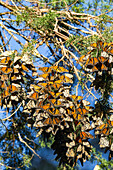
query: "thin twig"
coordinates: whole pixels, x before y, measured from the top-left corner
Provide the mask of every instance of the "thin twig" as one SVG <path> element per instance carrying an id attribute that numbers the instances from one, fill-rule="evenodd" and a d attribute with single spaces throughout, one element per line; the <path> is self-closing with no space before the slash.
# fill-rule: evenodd
<path id="1" fill-rule="evenodd" d="M 19 140 L 23 143 L 36 155 L 41 159 L 41 157 L 28 145 L 22 138 L 19 132 L 18 134 Z"/>
<path id="2" fill-rule="evenodd" d="M 10 116 L 0 120 L 5 121 L 12 117 L 19 109 L 21 107 L 22 103 L 23 102 L 21 102 L 17 109 L 13 112 Z"/>

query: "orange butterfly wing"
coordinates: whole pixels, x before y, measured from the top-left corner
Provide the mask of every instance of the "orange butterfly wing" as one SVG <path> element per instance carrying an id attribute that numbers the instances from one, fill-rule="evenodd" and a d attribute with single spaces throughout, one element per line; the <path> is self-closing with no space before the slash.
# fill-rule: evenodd
<path id="1" fill-rule="evenodd" d="M 43 71 L 45 73 L 50 73 L 51 72 L 51 68 L 49 67 L 40 67 L 39 70 Z"/>
<path id="2" fill-rule="evenodd" d="M 41 77 L 45 79 L 50 75 L 47 73 L 43 74 L 38 76 Z"/>
<path id="3" fill-rule="evenodd" d="M 60 119 L 56 118 L 53 118 L 53 125 L 55 125 L 60 123 Z"/>
<path id="4" fill-rule="evenodd" d="M 108 59 L 102 56 L 101 56 L 98 58 L 101 63 L 103 63 L 107 61 Z"/>
<path id="5" fill-rule="evenodd" d="M 95 65 L 92 69 L 92 72 L 94 72 L 98 71 L 98 69 Z"/>
<path id="6" fill-rule="evenodd" d="M 52 119 L 50 117 L 46 119 L 43 123 L 45 125 L 51 125 L 52 123 Z"/>
<path id="7" fill-rule="evenodd" d="M 22 70 L 28 72 L 28 68 L 24 65 L 22 64 L 21 66 Z"/>
<path id="8" fill-rule="evenodd" d="M 103 64 L 102 63 L 101 70 L 108 70 L 108 68 Z"/>
<path id="9" fill-rule="evenodd" d="M 31 96 L 29 96 L 30 99 L 37 100 L 38 98 L 38 93 L 34 92 Z"/>
<path id="10" fill-rule="evenodd" d="M 50 103 L 47 104 L 42 106 L 43 109 L 46 110 L 49 108 L 50 108 Z"/>
<path id="11" fill-rule="evenodd" d="M 9 85 L 10 92 L 13 93 L 18 91 L 18 88 L 17 87 L 13 85 Z"/>
<path id="12" fill-rule="evenodd" d="M 10 68 L 6 67 L 2 67 L 1 70 L 4 74 L 8 74 L 12 72 L 13 70 Z"/>

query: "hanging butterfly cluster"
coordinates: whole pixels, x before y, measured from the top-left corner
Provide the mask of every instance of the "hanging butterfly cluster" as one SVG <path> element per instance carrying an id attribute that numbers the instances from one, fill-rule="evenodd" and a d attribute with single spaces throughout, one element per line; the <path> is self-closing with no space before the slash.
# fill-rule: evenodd
<path id="1" fill-rule="evenodd" d="M 25 78 L 27 78 L 27 74 L 30 70 L 33 71 L 37 71 L 31 63 L 27 63 L 23 60 L 22 62 L 22 57 L 18 56 L 15 56 L 17 55 L 13 53 L 13 56 L 7 55 L 9 54 L 5 52 L 0 55 L 0 105 L 7 109 L 11 108 L 12 106 L 16 106 L 17 104 L 21 102 L 24 95 L 23 93 L 24 91 L 23 86 L 25 82 Z"/>
<path id="2" fill-rule="evenodd" d="M 31 133 L 29 129 L 26 125 L 28 123 L 27 121 L 27 117 L 30 116 L 26 113 L 22 112 L 23 108 L 24 107 L 26 102 L 27 88 L 29 88 L 30 81 L 34 81 L 31 75 L 33 72 L 34 74 L 36 70 L 29 58 L 29 55 L 28 58 L 24 55 L 25 56 L 17 56 L 17 53 L 12 51 L 6 51 L 0 54 L 0 107 L 1 111 L 5 112 L 5 114 L 0 116 L 2 125 L 0 125 L 1 128 L 2 126 L 4 130 L 1 129 L 0 138 L 0 145 L 2 146 L 2 150 L 0 154 L 0 157 L 2 157 L 4 161 L 8 162 L 10 166 L 8 167 L 11 167 L 14 162 L 15 162 L 14 168 L 15 167 L 19 167 L 20 170 L 23 166 L 22 164 L 23 160 L 23 155 L 21 154 L 24 149 L 24 153 L 28 153 L 30 151 L 25 146 L 25 144 L 23 148 L 23 144 L 20 140 L 18 136 L 19 133 L 23 135 L 24 133 L 27 137 L 28 136 L 30 135 L 34 140 L 34 136 Z M 27 144 L 32 147 L 31 145 L 32 145 L 31 141 L 27 140 Z M 4 122 L 8 122 L 7 124 Z M 3 115 L 4 119 L 2 117 Z M 10 152 L 10 157 L 9 155 Z"/>
<path id="3" fill-rule="evenodd" d="M 38 132 L 37 136 L 41 135 L 50 136 L 51 132 L 55 137 L 55 141 L 52 146 L 52 147 L 57 155 L 56 159 L 60 159 L 61 164 L 67 163 L 74 166 L 79 158 L 82 164 L 90 157 L 91 146 L 88 139 L 94 137 L 88 132 L 90 129 L 90 123 L 88 117 L 88 113 L 93 110 L 86 101 L 84 101 L 82 96 L 70 95 L 70 88 L 69 84 L 73 82 L 72 79 L 72 75 L 68 74 L 68 70 L 62 67 L 58 66 L 53 66 L 51 67 L 47 67 L 39 68 L 43 73 L 36 78 L 37 84 L 31 84 L 30 91 L 28 96 L 29 102 L 25 109 L 25 112 L 32 112 L 34 119 L 33 126 L 37 128 Z"/>
<path id="4" fill-rule="evenodd" d="M 96 43 L 91 44 L 91 49 L 87 54 L 80 57 L 79 61 L 84 65 L 85 71 L 93 73 L 95 73 L 97 74 L 94 74 L 95 78 L 95 79 L 90 86 L 95 87 L 96 90 L 100 89 L 100 91 L 104 98 L 102 103 L 98 101 L 95 105 L 93 112 L 92 110 L 92 115 L 91 117 L 93 128 L 95 128 L 95 136 L 98 136 L 100 139 L 99 145 L 103 148 L 106 148 L 106 152 L 108 150 L 110 150 L 109 158 L 110 160 L 112 156 L 113 158 L 113 120 L 112 113 L 110 107 L 103 102 L 109 100 L 108 93 L 109 95 L 112 91 L 113 73 L 113 43 L 108 43 L 100 41 L 96 41 L 98 42 Z"/>
<path id="5" fill-rule="evenodd" d="M 102 41 L 99 41 L 96 43 L 91 44 L 91 49 L 87 54 L 80 57 L 79 61 L 84 64 L 85 68 L 87 68 L 87 71 L 94 72 L 104 71 L 109 70 L 110 67 L 111 69 L 113 62 L 113 43 L 105 43 L 107 42 L 103 43 Z"/>
<path id="6" fill-rule="evenodd" d="M 94 129 L 95 127 L 95 136 L 98 136 L 100 140 L 99 141 L 100 148 L 106 148 L 105 152 L 110 151 L 109 156 L 109 161 L 113 156 L 113 116 L 112 114 L 113 110 L 108 107 L 104 107 L 106 106 L 101 103 L 102 102 L 98 102 L 95 104 L 95 108 L 92 113 L 93 127 Z"/>
<path id="7" fill-rule="evenodd" d="M 91 86 L 94 86 L 96 90 L 101 89 L 105 89 L 105 87 L 109 82 L 113 81 L 112 74 L 113 76 L 113 43 L 108 43 L 100 41 L 99 41 L 96 43 L 91 44 L 91 49 L 87 54 L 80 57 L 79 62 L 82 63 L 82 64 L 85 69 L 85 71 L 91 72 L 92 73 L 96 73 L 95 79 L 92 83 Z"/>

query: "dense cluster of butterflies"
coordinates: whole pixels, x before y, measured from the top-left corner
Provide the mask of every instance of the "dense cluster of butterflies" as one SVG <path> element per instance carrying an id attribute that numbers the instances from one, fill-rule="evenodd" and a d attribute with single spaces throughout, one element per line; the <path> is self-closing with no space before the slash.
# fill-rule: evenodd
<path id="1" fill-rule="evenodd" d="M 83 64 L 82 65 L 86 72 L 95 73 L 95 79 L 90 86 L 95 87 L 96 90 L 100 89 L 101 93 L 103 94 L 105 90 L 111 93 L 111 85 L 113 81 L 113 42 L 109 43 L 104 42 L 100 41 L 97 41 L 97 43 L 94 43 L 90 45 L 90 50 L 87 54 L 80 57 L 79 62 Z M 105 107 L 103 103 L 101 106 L 101 104 L 97 102 L 96 106 L 95 104 L 95 108 L 92 113 L 93 126 L 94 124 L 96 125 L 92 127 L 95 127 L 95 136 L 97 136 L 100 138 L 100 142 L 99 143 L 100 147 L 105 148 L 109 150 L 110 150 L 109 158 L 110 160 L 112 156 L 113 157 L 113 133 L 113 123 L 112 112 L 111 114 L 109 107 L 104 113 Z M 101 121 L 105 118 L 106 119 L 107 118 L 106 122 Z M 103 142 L 105 144 L 102 144 L 102 140 Z M 109 139 L 108 137 L 109 135 Z"/>
<path id="2" fill-rule="evenodd" d="M 95 129 L 95 136 L 99 136 L 99 144 L 101 148 L 106 148 L 105 151 L 106 153 L 109 149 L 110 153 L 109 151 L 109 159 L 110 161 L 112 157 L 113 159 L 113 115 L 109 117 L 111 118 L 107 120 L 106 123 L 100 120 L 99 119 L 96 123 L 97 125 Z"/>
<path id="3" fill-rule="evenodd" d="M 95 106 L 93 110 L 91 118 L 92 122 L 92 125 L 95 130 L 95 137 L 99 136 L 99 146 L 102 148 L 106 148 L 105 151 L 105 153 L 108 149 L 110 151 L 109 154 L 109 161 L 113 156 L 113 113 L 112 115 L 113 111 L 112 108 L 108 107 L 107 106 L 105 110 L 105 104 L 104 104 L 100 102 L 96 102 L 95 105 Z"/>
<path id="4" fill-rule="evenodd" d="M 39 75 L 35 78 L 36 84 L 31 84 L 30 89 L 28 96 L 29 101 L 25 108 L 25 112 L 29 112 L 33 114 L 34 119 L 33 126 L 37 128 L 38 130 L 37 136 L 45 134 L 47 138 L 52 133 L 55 137 L 55 141 L 52 147 L 57 155 L 56 159 L 60 159 L 60 163 L 68 163 L 74 166 L 79 158 L 82 164 L 90 157 L 90 152 L 92 147 L 88 140 L 90 138 L 94 137 L 88 132 L 90 128 L 90 123 L 88 117 L 88 113 L 93 110 L 89 105 L 90 103 L 84 100 L 82 96 L 70 95 L 70 88 L 69 84 L 73 82 L 73 76 L 67 72 L 69 71 L 63 67 L 57 66 L 52 66 L 50 67 L 45 67 L 38 69 L 44 73 Z M 69 139 L 68 136 L 74 134 L 73 138 Z M 31 117 L 29 117 L 29 122 L 32 122 Z M 66 148 L 62 150 L 62 156 L 61 154 L 61 148 Z M 57 149 L 59 145 L 60 149 Z M 77 149 L 75 152 L 75 147 Z M 69 131 L 69 134 L 66 132 Z M 62 140 L 61 137 L 59 137 L 62 136 Z M 61 159 L 64 158 L 66 159 Z"/>
<path id="5" fill-rule="evenodd" d="M 109 70 L 112 66 L 113 62 L 113 43 L 106 43 L 105 41 L 105 43 L 101 41 L 96 42 L 98 43 L 94 43 L 90 45 L 91 47 L 91 49 L 87 54 L 80 57 L 79 62 L 80 62 L 85 66 L 86 70 L 87 71 L 94 72 L 105 71 Z"/>
<path id="6" fill-rule="evenodd" d="M 2 106 L 7 109 L 15 106 L 22 101 L 23 95 L 22 91 L 24 91 L 23 86 L 25 82 L 25 78 L 27 78 L 27 72 L 28 74 L 30 70 L 34 72 L 35 71 L 36 71 L 35 67 L 29 61 L 26 63 L 23 59 L 22 61 L 22 57 L 18 56 L 13 56 L 15 55 L 12 51 L 12 55 L 9 55 L 8 57 L 8 51 L 4 52 L 0 55 L 0 106 Z"/>
<path id="7" fill-rule="evenodd" d="M 110 87 L 110 84 L 113 80 L 113 76 L 112 78 L 113 72 L 113 43 L 108 43 L 100 41 L 97 41 L 97 43 L 94 43 L 90 45 L 91 50 L 85 55 L 81 56 L 79 60 L 79 63 L 82 63 L 82 65 L 85 71 L 88 72 L 92 73 L 96 73 L 95 75 L 95 79 L 90 86 L 95 87 L 96 90 L 101 89 L 103 90 L 108 84 L 108 82 Z M 108 78 L 105 78 L 106 77 Z"/>
<path id="8" fill-rule="evenodd" d="M 92 147 L 88 139 L 93 139 L 93 136 L 88 132 L 92 129 L 95 128 L 95 135 L 100 135 L 100 145 L 103 146 L 101 141 L 102 137 L 112 136 L 112 132 L 113 120 L 108 119 L 106 123 L 95 123 L 95 127 L 91 126 L 90 124 L 89 113 L 97 112 L 98 117 L 102 117 L 102 115 L 98 115 L 98 111 L 93 109 L 90 105 L 90 103 L 85 100 L 84 101 L 82 96 L 71 95 L 70 92 L 71 85 L 73 82 L 73 75 L 69 74 L 67 69 L 61 66 L 41 67 L 40 66 L 39 70 L 44 73 L 38 74 L 32 62 L 26 56 L 22 57 L 20 56 L 6 55 L 5 52 L 0 55 L 0 105 L 8 109 L 12 107 L 19 106 L 17 105 L 25 99 L 25 104 L 22 112 L 27 115 L 28 126 L 34 126 L 37 130 L 37 136 L 42 135 L 48 137 L 52 134 L 55 138 L 54 143 L 51 145 L 57 155 L 56 160 L 60 160 L 60 164 L 69 164 L 74 167 L 79 159 L 82 165 L 89 158 Z M 85 56 L 80 58 L 80 62 L 84 63 L 86 68 L 90 69 L 93 72 L 97 71 L 96 68 L 100 71 L 109 69 L 113 63 L 112 43 L 108 44 L 100 42 L 91 45 L 93 49 Z M 91 53 L 96 51 L 96 48 L 103 48 L 102 55 L 105 52 L 109 54 L 108 56 L 103 55 L 94 57 Z M 112 138 L 110 138 L 110 142 L 109 146 L 110 152 L 110 157 L 113 157 L 113 151 Z M 24 86 L 29 78 L 31 81 L 27 87 L 26 90 Z M 97 106 L 94 107 L 97 108 Z"/>

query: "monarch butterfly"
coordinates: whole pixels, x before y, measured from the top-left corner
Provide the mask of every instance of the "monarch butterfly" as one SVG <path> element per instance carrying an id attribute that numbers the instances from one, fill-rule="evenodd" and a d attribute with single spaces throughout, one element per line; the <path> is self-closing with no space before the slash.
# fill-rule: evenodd
<path id="1" fill-rule="evenodd" d="M 108 46 L 108 43 L 104 42 L 103 45 L 103 49 L 104 47 L 105 51 Z"/>
<path id="2" fill-rule="evenodd" d="M 105 129 L 101 130 L 101 133 L 108 136 L 109 134 L 109 129 L 107 128 L 103 128 Z"/>
<path id="3" fill-rule="evenodd" d="M 93 139 L 94 138 L 92 134 L 91 136 L 91 134 L 87 132 L 87 133 L 82 131 L 81 133 L 80 131 L 80 138 L 83 140 L 85 140 L 89 138 Z"/>
<path id="4" fill-rule="evenodd" d="M 45 120 L 43 123 L 45 125 L 52 125 L 52 119 L 50 117 L 46 119 Z"/>
<path id="5" fill-rule="evenodd" d="M 4 64 L 8 64 L 8 63 L 10 60 L 11 62 L 10 57 L 7 57 L 3 58 L 0 62 L 0 63 Z"/>
<path id="6" fill-rule="evenodd" d="M 55 76 L 50 76 L 49 80 L 50 78 L 50 81 L 53 81 L 55 78 Z"/>
<path id="7" fill-rule="evenodd" d="M 110 55 L 113 55 L 113 48 L 107 51 Z"/>
<path id="8" fill-rule="evenodd" d="M 48 81 L 47 84 L 49 85 L 51 85 L 55 82 L 51 81 Z"/>
<path id="9" fill-rule="evenodd" d="M 54 115 L 61 115 L 60 111 L 57 109 L 55 109 Z"/>
<path id="10" fill-rule="evenodd" d="M 29 95 L 29 99 L 37 100 L 39 96 L 38 97 L 38 93 L 34 92 L 30 97 Z"/>
<path id="11" fill-rule="evenodd" d="M 49 108 L 50 108 L 51 104 L 50 106 L 50 103 L 47 104 L 42 106 L 43 109 L 46 110 Z"/>
<path id="12" fill-rule="evenodd" d="M 11 68 L 7 67 L 2 67 L 1 70 L 4 74 L 8 74 L 13 72 L 13 70 Z"/>
<path id="13" fill-rule="evenodd" d="M 59 100 L 57 100 L 57 105 L 61 105 L 63 103 Z"/>
<path id="14" fill-rule="evenodd" d="M 92 68 L 92 72 L 97 72 L 98 70 L 99 69 L 95 66 Z"/>
<path id="15" fill-rule="evenodd" d="M 21 80 L 23 78 L 19 75 L 18 77 L 14 75 L 15 76 L 11 76 L 11 81 Z"/>
<path id="16" fill-rule="evenodd" d="M 51 115 L 54 115 L 55 108 L 51 108 L 48 110 Z"/>
<path id="17" fill-rule="evenodd" d="M 113 126 L 113 121 L 108 120 L 109 125 Z"/>
<path id="18" fill-rule="evenodd" d="M 55 93 L 53 92 L 48 92 L 55 98 L 59 97 L 62 93 L 62 92 Z"/>
<path id="19" fill-rule="evenodd" d="M 79 143 L 83 143 L 82 139 L 80 137 L 78 140 Z"/>
<path id="20" fill-rule="evenodd" d="M 51 72 L 51 68 L 49 67 L 40 67 L 39 70 L 43 71 L 45 73 L 50 73 Z"/>
<path id="21" fill-rule="evenodd" d="M 98 57 L 98 58 L 101 63 L 106 63 L 104 62 L 108 61 L 108 58 L 106 58 L 102 56 Z"/>
<path id="22" fill-rule="evenodd" d="M 108 70 L 108 69 L 103 63 L 101 66 L 101 70 Z"/>
<path id="23" fill-rule="evenodd" d="M 73 117 L 74 119 L 79 121 L 80 119 L 81 121 L 82 117 L 81 115 L 76 113 L 77 112 L 72 112 Z"/>
<path id="24" fill-rule="evenodd" d="M 47 85 L 47 83 L 38 83 L 38 85 L 42 87 L 46 87 Z"/>
<path id="25" fill-rule="evenodd" d="M 46 78 L 50 75 L 47 73 L 43 74 L 38 76 L 41 77 L 45 79 L 48 79 Z"/>
<path id="26" fill-rule="evenodd" d="M 63 67 L 59 66 L 52 66 L 51 69 L 55 71 L 60 73 L 64 72 L 68 72 L 68 70 Z"/>
<path id="27" fill-rule="evenodd" d="M 56 100 L 57 99 L 52 99 L 49 101 L 53 104 L 55 104 Z"/>
<path id="28" fill-rule="evenodd" d="M 88 58 L 85 64 L 85 68 L 86 67 L 90 69 L 95 65 L 100 62 L 98 60 L 96 57 L 91 57 L 93 58 Z"/>
<path id="29" fill-rule="evenodd" d="M 71 108 L 67 108 L 67 110 L 66 108 L 67 114 L 72 115 L 72 111 Z M 75 109 L 73 112 L 74 115 L 75 111 Z"/>
<path id="30" fill-rule="evenodd" d="M 108 48 L 109 46 L 113 47 L 113 41 L 112 43 L 108 43 Z"/>
<path id="31" fill-rule="evenodd" d="M 57 80 L 53 83 L 58 84 L 63 84 L 63 80 Z"/>
<path id="32" fill-rule="evenodd" d="M 56 118 L 53 118 L 53 125 L 59 124 L 61 122 L 60 119 Z"/>
<path id="33" fill-rule="evenodd" d="M 52 87 L 56 90 L 57 90 L 62 86 L 62 82 L 61 84 L 54 84 L 56 83 L 52 84 L 52 86 L 50 87 Z"/>
<path id="34" fill-rule="evenodd" d="M 79 109 L 76 109 L 78 113 L 79 111 L 79 114 L 83 115 L 87 115 L 85 114 L 88 113 L 88 112 L 89 111 L 84 108 L 80 109 L 82 108 L 77 108 Z"/>
<path id="35" fill-rule="evenodd" d="M 109 131 L 108 124 L 106 123 L 104 124 L 103 124 L 96 128 L 96 130 L 99 130 L 102 134 L 107 135 L 109 135 Z"/>
<path id="36" fill-rule="evenodd" d="M 83 98 L 82 96 L 71 95 L 71 98 L 77 101 L 80 100 L 84 99 Z"/>
<path id="37" fill-rule="evenodd" d="M 36 92 L 40 92 L 41 88 L 41 87 L 37 85 L 33 85 L 32 83 L 31 87 L 33 87 Z"/>
<path id="38" fill-rule="evenodd" d="M 85 60 L 84 57 L 85 59 L 85 55 L 83 55 L 79 58 L 78 62 L 82 62 L 82 63 L 88 59 Z"/>
<path id="39" fill-rule="evenodd" d="M 22 64 L 21 66 L 22 70 L 28 72 L 28 68 L 24 65 Z"/>
<path id="40" fill-rule="evenodd" d="M 108 70 L 108 68 L 103 64 L 99 64 L 101 65 L 97 65 L 92 68 L 92 72 L 101 71 Z"/>
<path id="41" fill-rule="evenodd" d="M 64 72 L 70 72 L 68 70 L 63 67 L 58 67 L 58 70 L 57 71 L 61 73 Z"/>
<path id="42" fill-rule="evenodd" d="M 9 85 L 9 89 L 11 93 L 17 92 L 18 90 L 18 88 L 17 87 L 13 85 Z"/>
<path id="43" fill-rule="evenodd" d="M 63 75 L 59 77 L 62 81 L 63 79 L 63 82 L 68 83 L 72 83 L 72 80 L 68 77 L 64 75 Z"/>
<path id="44" fill-rule="evenodd" d="M 88 55 L 84 55 L 79 58 L 78 62 L 84 63 L 89 59 L 87 58 L 91 58 L 91 54 L 90 56 L 91 51 L 86 54 Z"/>
<path id="45" fill-rule="evenodd" d="M 56 70 L 60 67 L 58 66 L 51 66 L 50 68 L 55 71 L 58 71 Z"/>
<path id="46" fill-rule="evenodd" d="M 60 123 L 60 119 L 56 118 L 53 118 L 53 119 L 49 117 L 50 118 L 48 118 L 42 123 L 45 125 L 56 125 Z"/>

